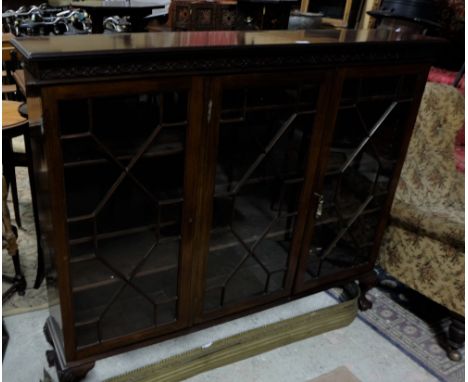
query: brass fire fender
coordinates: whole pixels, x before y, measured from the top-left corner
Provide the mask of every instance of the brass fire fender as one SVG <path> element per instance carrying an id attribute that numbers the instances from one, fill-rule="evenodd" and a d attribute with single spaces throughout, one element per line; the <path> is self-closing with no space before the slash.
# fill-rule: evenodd
<path id="1" fill-rule="evenodd" d="M 105 382 L 172 382 L 181 381 L 203 372 L 238 361 L 320 334 L 349 325 L 357 315 L 358 307 L 359 289 L 353 286 L 347 289 L 352 298 L 343 302 L 311 312 L 253 329 L 215 341 L 207 346 L 199 347 L 173 356 L 142 368 L 106 380 Z"/>

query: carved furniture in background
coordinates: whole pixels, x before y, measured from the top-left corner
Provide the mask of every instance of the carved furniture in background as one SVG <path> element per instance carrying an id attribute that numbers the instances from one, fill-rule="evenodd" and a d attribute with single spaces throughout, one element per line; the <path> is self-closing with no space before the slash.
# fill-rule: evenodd
<path id="1" fill-rule="evenodd" d="M 299 4 L 298 0 L 238 0 L 238 12 L 244 29 L 266 30 L 287 29 L 289 17 L 292 7 Z"/>
<path id="2" fill-rule="evenodd" d="M 25 295 L 26 282 L 21 270 L 20 257 L 17 243 L 18 231 L 16 227 L 12 225 L 7 202 L 8 189 L 6 183 L 5 177 L 2 175 L 2 242 L 5 241 L 5 247 L 12 260 L 15 274 L 12 276 L 2 274 L 2 282 L 7 283 L 12 285 L 2 294 L 2 304 L 8 300 L 17 292 L 21 296 Z M 7 342 L 8 340 L 8 332 L 7 334 Z"/>
<path id="3" fill-rule="evenodd" d="M 212 1 L 198 0 L 174 0 L 171 5 L 170 17 L 171 21 L 171 25 L 174 30 L 266 30 L 287 29 L 290 12 L 293 5 L 297 3 L 297 0 L 245 0 L 241 1 L 225 0 Z"/>
<path id="4" fill-rule="evenodd" d="M 5 246 L 7 253 L 11 256 L 14 267 L 15 276 L 2 275 L 2 280 L 7 283 L 12 284 L 2 295 L 2 302 L 6 302 L 15 292 L 20 295 L 24 295 L 26 287 L 26 282 L 21 270 L 20 259 L 17 242 L 18 232 L 17 228 L 13 226 L 10 217 L 9 209 L 7 204 L 8 184 L 13 191 L 13 201 L 15 212 L 15 216 L 19 217 L 17 189 L 16 188 L 16 180 L 14 170 L 13 156 L 10 150 L 12 137 L 23 134 L 28 125 L 28 120 L 19 115 L 18 110 L 19 102 L 9 101 L 2 101 L 2 141 L 3 145 L 2 166 L 3 170 L 2 183 L 2 242 L 5 241 Z M 18 220 L 16 224 L 20 225 Z"/>
<path id="5" fill-rule="evenodd" d="M 12 55 L 14 55 L 14 49 L 11 45 L 10 41 L 13 37 L 13 35 L 9 33 L 2 33 L 2 99 L 14 99 L 16 95 L 17 90 L 12 74 L 15 68 L 14 67 L 13 59 Z"/>
<path id="6" fill-rule="evenodd" d="M 37 205 L 33 172 L 32 153 L 30 144 L 29 125 L 28 117 L 24 113 L 26 104 L 18 101 L 2 101 L 3 110 L 2 113 L 2 152 L 3 173 L 11 194 L 16 225 L 21 228 L 20 210 L 16 176 L 16 167 L 23 167 L 27 168 L 31 194 L 31 198 L 34 220 L 37 243 L 37 260 L 36 279 L 34 284 L 34 288 L 39 288 L 44 278 L 44 262 L 42 250 L 40 244 L 40 229 L 38 220 Z M 20 71 L 16 70 L 14 74 Z M 18 270 L 19 268 L 19 259 L 18 261 Z"/>
<path id="7" fill-rule="evenodd" d="M 19 114 L 18 110 L 21 103 L 16 101 L 2 101 L 2 147 L 3 153 L 2 157 L 3 161 L 3 173 L 6 178 L 7 184 L 11 190 L 15 219 L 16 223 L 20 228 L 22 227 L 20 215 L 18 193 L 15 171 L 15 167 L 21 162 L 27 163 L 23 154 L 14 152 L 13 147 L 13 138 L 24 135 L 27 131 L 28 127 L 28 120 Z"/>
<path id="8" fill-rule="evenodd" d="M 173 30 L 229 30 L 236 29 L 238 21 L 237 6 L 237 1 L 218 1 L 212 2 L 204 1 L 182 0 L 175 0 L 171 2 L 170 14 L 171 26 Z"/>
<path id="9" fill-rule="evenodd" d="M 43 244 L 47 255 L 47 282 L 50 299 L 50 315 L 45 327 L 46 337 L 55 350 L 47 354 L 63 379 L 84 376 L 96 359 L 135 346 L 140 346 L 335 286 L 359 280 L 363 294 L 372 285 L 374 265 L 431 60 L 441 42 L 416 36 L 393 36 L 383 32 L 333 31 L 203 32 L 176 32 L 116 35 L 70 36 L 58 39 L 18 39 L 14 43 L 24 57 L 28 105 L 43 104 L 42 112 L 30 114 L 32 139 Z M 360 306 L 370 307 L 364 295 Z"/>

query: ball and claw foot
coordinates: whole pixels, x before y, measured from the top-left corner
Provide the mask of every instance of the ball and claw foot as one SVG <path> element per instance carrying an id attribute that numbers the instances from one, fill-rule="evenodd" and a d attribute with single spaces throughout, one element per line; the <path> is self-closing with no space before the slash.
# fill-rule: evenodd
<path id="1" fill-rule="evenodd" d="M 45 325 L 44 323 L 43 330 L 43 331 L 45 338 L 49 345 L 51 345 L 53 348 L 53 344 L 51 336 L 49 330 L 46 323 Z"/>
<path id="2" fill-rule="evenodd" d="M 358 304 L 359 308 L 361 311 L 365 311 L 372 308 L 373 304 L 371 300 L 368 299 L 365 295 L 361 295 L 358 300 Z"/>
<path id="3" fill-rule="evenodd" d="M 23 296 L 25 295 L 26 287 L 26 281 L 23 275 L 21 274 L 14 276 L 14 283 L 17 287 L 17 291 L 18 295 Z"/>
<path id="4" fill-rule="evenodd" d="M 51 367 L 55 366 L 55 351 L 53 350 L 47 350 L 46 352 L 46 356 L 49 367 Z"/>
<path id="5" fill-rule="evenodd" d="M 460 349 L 464 346 L 465 334 L 465 325 L 463 317 L 456 316 L 452 316 L 451 322 L 449 328 L 447 340 L 447 354 L 450 359 L 455 362 L 459 362 L 463 359 Z"/>
<path id="6" fill-rule="evenodd" d="M 373 270 L 363 275 L 359 280 L 359 287 L 361 292 L 360 296 L 358 300 L 358 306 L 361 311 L 365 311 L 373 307 L 372 301 L 366 297 L 366 293 L 372 288 L 377 285 L 378 279 L 376 272 Z"/>
<path id="7" fill-rule="evenodd" d="M 81 381 L 94 366 L 94 362 L 78 363 L 70 365 L 66 363 L 61 341 L 54 341 L 57 337 L 57 326 L 51 317 L 49 317 L 44 325 L 43 330 L 47 342 L 54 348 L 46 351 L 46 357 L 49 367 L 55 367 L 59 382 L 76 382 Z"/>
<path id="8" fill-rule="evenodd" d="M 462 360 L 462 356 L 460 351 L 459 350 L 454 348 L 450 348 L 448 351 L 448 356 L 451 360 L 455 362 L 459 362 Z"/>

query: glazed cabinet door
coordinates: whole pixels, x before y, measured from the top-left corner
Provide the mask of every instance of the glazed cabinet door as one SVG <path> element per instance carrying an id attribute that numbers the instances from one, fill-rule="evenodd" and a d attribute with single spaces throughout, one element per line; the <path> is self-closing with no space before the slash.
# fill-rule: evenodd
<path id="1" fill-rule="evenodd" d="M 184 224 L 186 214 L 190 214 L 190 182 L 186 182 L 185 164 L 191 154 L 193 144 L 189 131 L 199 129 L 199 121 L 189 105 L 197 106 L 201 81 L 187 79 L 155 80 L 73 85 L 45 89 L 43 94 L 47 107 L 44 111 L 48 151 L 54 153 L 57 162 L 51 180 L 55 188 L 55 222 L 66 222 L 62 236 L 58 225 L 57 237 L 63 236 L 64 240 L 56 239 L 55 248 L 61 254 L 57 261 L 66 352 L 68 358 L 81 358 L 120 346 L 180 329 L 188 324 L 189 275 L 191 252 L 184 250 L 185 243 L 191 240 Z"/>
<path id="2" fill-rule="evenodd" d="M 209 181 L 206 192 L 209 196 L 206 202 L 206 210 L 212 218 L 206 225 L 208 240 L 204 245 L 198 266 L 200 276 L 196 277 L 198 295 L 194 298 L 198 305 L 197 321 L 202 321 L 233 313 L 289 295 L 292 285 L 304 220 L 305 221 L 312 177 L 319 148 L 312 145 L 318 143 L 324 114 L 317 112 L 326 106 L 328 76 L 323 73 L 296 73 L 288 76 L 274 74 L 227 76 L 214 80 L 210 97 L 210 146 L 215 147 L 208 155 L 206 162 L 210 165 L 206 177 Z"/>
<path id="3" fill-rule="evenodd" d="M 304 239 L 300 264 L 295 287 L 296 291 L 314 288 L 319 289 L 347 278 L 358 277 L 373 268 L 382 235 L 419 105 L 421 92 L 425 82 L 426 68 L 409 66 L 365 70 L 358 68 L 340 72 L 336 78 L 340 90 L 329 118 L 323 141 L 323 149 L 313 196 L 312 206 Z"/>

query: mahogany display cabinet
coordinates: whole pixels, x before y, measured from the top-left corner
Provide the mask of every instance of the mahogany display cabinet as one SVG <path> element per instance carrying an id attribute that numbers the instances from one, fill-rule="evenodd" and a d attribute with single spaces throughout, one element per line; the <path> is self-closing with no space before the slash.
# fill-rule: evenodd
<path id="1" fill-rule="evenodd" d="M 360 32 L 344 31 L 184 32 L 43 37 L 13 40 L 25 68 L 42 248 L 45 254 L 50 313 L 44 332 L 56 351 L 48 353 L 63 380 L 79 380 L 92 367 L 96 359 L 177 335 L 339 285 L 359 281 L 363 296 L 374 280 L 373 269 L 431 62 L 443 41 L 378 31 Z M 364 295 L 360 306 L 370 307 Z"/>

